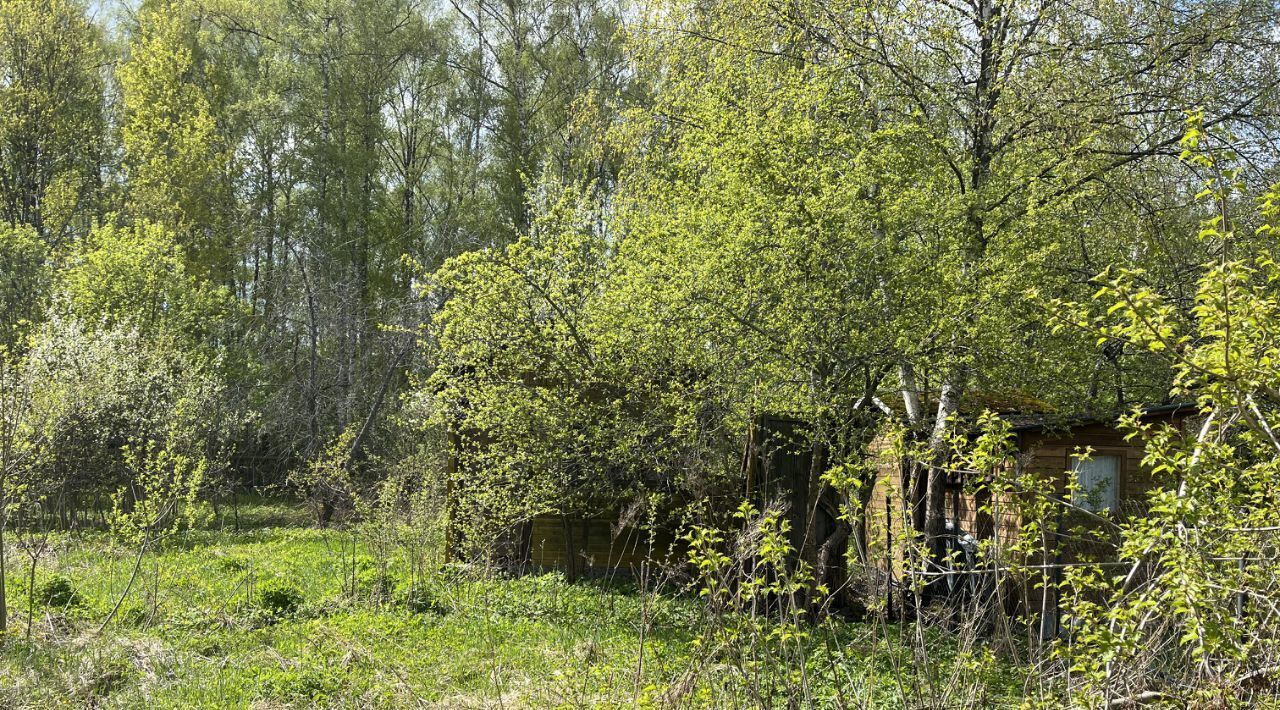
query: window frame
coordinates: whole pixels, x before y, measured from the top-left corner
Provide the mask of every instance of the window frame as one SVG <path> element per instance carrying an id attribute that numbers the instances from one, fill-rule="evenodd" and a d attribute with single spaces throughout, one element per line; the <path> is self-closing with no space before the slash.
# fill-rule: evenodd
<path id="1" fill-rule="evenodd" d="M 1073 490 L 1063 492 L 1069 493 L 1069 501 L 1074 508 L 1094 514 L 1102 514 L 1108 512 L 1115 514 L 1119 512 L 1126 497 L 1127 480 L 1126 459 L 1126 450 L 1122 448 L 1078 445 L 1067 453 L 1068 464 L 1067 473 L 1071 477 L 1067 482 Z M 1113 457 L 1116 461 L 1112 505 L 1095 508 L 1076 497 L 1082 492 L 1079 488 L 1079 467 L 1082 461 L 1073 454 L 1078 449 L 1091 449 L 1090 459 L 1095 460 L 1101 457 Z"/>

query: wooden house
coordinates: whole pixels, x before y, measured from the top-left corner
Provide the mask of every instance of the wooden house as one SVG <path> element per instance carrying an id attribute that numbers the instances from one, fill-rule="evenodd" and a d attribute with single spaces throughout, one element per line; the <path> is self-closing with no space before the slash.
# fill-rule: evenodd
<path id="1" fill-rule="evenodd" d="M 945 499 L 944 562 L 930 567 L 924 579 L 912 580 L 921 567 L 906 562 L 904 541 L 917 534 L 923 520 L 924 502 L 917 482 L 914 498 L 910 479 L 921 471 L 895 462 L 882 462 L 868 514 L 872 569 L 889 582 L 885 590 L 903 609 L 909 605 L 909 581 L 924 582 L 927 595 L 944 596 L 960 591 L 985 595 L 994 589 L 992 582 L 998 578 L 1006 611 L 1024 614 L 1028 621 L 1036 618 L 1042 636 L 1058 633 L 1057 603 L 1047 582 L 1061 581 L 1063 569 L 1085 560 L 1115 565 L 1117 528 L 1110 522 L 1141 513 L 1156 481 L 1144 462 L 1144 443 L 1127 439 L 1113 418 L 1058 418 L 1010 414 L 1005 417 L 1012 424 L 1014 457 L 1008 463 L 1031 488 L 1006 487 L 994 493 L 973 472 L 949 471 Z M 1147 407 L 1140 416 L 1141 422 L 1189 429 L 1199 412 L 1194 404 Z M 1040 502 L 1041 524 L 1027 548 L 1036 551 L 1029 556 L 1020 551 L 1027 522 L 1023 517 L 1029 502 Z M 1024 564 L 1022 580 L 996 573 L 984 577 L 994 556 L 1005 569 L 1012 563 Z"/>
<path id="2" fill-rule="evenodd" d="M 971 472 L 948 472 L 945 514 L 949 530 L 956 535 L 1013 540 L 1019 536 L 1022 523 L 1014 513 L 1014 496 L 1040 496 L 1058 502 L 1069 517 L 1105 511 L 1117 515 L 1131 514 L 1142 506 L 1154 483 L 1151 473 L 1143 464 L 1143 442 L 1126 439 L 1113 417 L 1060 419 L 1044 415 L 1004 415 L 1012 423 L 1014 456 L 1009 465 L 1018 467 L 1045 488 L 1022 491 L 1006 491 L 989 500 Z M 922 490 L 912 499 L 910 475 L 896 462 L 882 463 L 872 504 L 883 512 L 887 500 L 893 519 L 920 519 L 923 513 Z M 1177 404 L 1146 408 L 1140 416 L 1141 421 L 1182 427 L 1198 413 L 1193 404 Z M 1078 454 L 1090 452 L 1084 460 Z"/>
<path id="3" fill-rule="evenodd" d="M 1140 506 L 1153 480 L 1142 464 L 1142 443 L 1128 441 L 1110 418 L 1061 419 L 1011 414 L 1016 454 L 1014 463 L 1050 485 L 1044 490 L 1023 492 L 1066 501 L 1063 525 L 1090 524 L 1071 510 L 1106 511 L 1122 515 Z M 652 561 L 678 562 L 684 558 L 674 529 L 652 533 L 620 511 L 606 511 L 590 516 L 546 515 L 525 522 L 499 542 L 508 565 L 533 571 L 561 570 L 571 577 L 639 576 L 645 564 Z M 743 488 L 724 499 L 731 500 L 741 493 L 758 505 L 781 503 L 786 507 L 793 547 L 801 550 L 807 533 L 820 543 L 839 543 L 828 552 L 832 564 L 842 567 L 848 541 L 840 535 L 843 511 L 833 490 L 812 484 L 816 477 L 804 420 L 783 416 L 759 417 L 752 428 L 743 461 Z M 905 467 L 889 461 L 882 465 L 869 511 L 866 534 L 871 564 L 892 577 L 902 573 L 902 541 L 912 535 L 912 517 L 922 518 L 923 503 L 919 496 L 912 502 Z M 1011 504 L 982 499 L 981 488 L 960 474 L 949 475 L 946 500 L 947 527 L 954 542 L 991 540 L 1008 543 L 1018 539 L 1022 525 Z M 1197 412 L 1191 404 L 1147 408 L 1141 419 L 1180 426 Z M 1088 449 L 1093 455 L 1083 462 L 1072 454 Z"/>

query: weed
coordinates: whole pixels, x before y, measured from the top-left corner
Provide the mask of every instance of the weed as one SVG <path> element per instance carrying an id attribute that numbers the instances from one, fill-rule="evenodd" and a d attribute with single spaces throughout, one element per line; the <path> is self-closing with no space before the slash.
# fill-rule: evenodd
<path id="1" fill-rule="evenodd" d="M 264 610 L 275 617 L 283 617 L 295 614 L 302 605 L 304 599 L 302 591 L 295 585 L 285 582 L 273 580 L 262 584 L 258 591 L 258 605 Z"/>
<path id="2" fill-rule="evenodd" d="M 81 597 L 76 591 L 70 579 L 61 575 L 57 575 L 40 584 L 36 592 L 38 599 L 48 607 L 57 608 L 66 608 L 78 606 L 82 603 Z"/>

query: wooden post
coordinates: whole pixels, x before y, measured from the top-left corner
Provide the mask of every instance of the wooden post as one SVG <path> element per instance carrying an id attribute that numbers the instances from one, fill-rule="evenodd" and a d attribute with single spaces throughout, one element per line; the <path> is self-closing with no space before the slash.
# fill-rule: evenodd
<path id="1" fill-rule="evenodd" d="M 572 582 L 576 580 L 576 560 L 574 538 L 572 528 L 568 515 L 562 513 L 561 518 L 562 528 L 564 532 L 565 558 L 564 564 L 565 566 L 564 572 L 568 580 Z"/>

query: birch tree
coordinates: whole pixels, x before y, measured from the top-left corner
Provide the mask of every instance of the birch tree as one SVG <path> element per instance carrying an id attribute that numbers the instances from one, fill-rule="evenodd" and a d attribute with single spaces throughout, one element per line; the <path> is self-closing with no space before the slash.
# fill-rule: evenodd
<path id="1" fill-rule="evenodd" d="M 884 306 L 861 310 L 844 332 L 886 334 L 841 345 L 845 361 L 862 360 L 883 377 L 880 391 L 897 390 L 902 413 L 934 452 L 934 461 L 907 481 L 913 518 L 933 546 L 943 536 L 945 454 L 952 425 L 974 395 L 1053 390 L 1034 365 L 1047 347 L 1060 347 L 1052 361 L 1060 374 L 1064 357 L 1086 373 L 1095 354 L 1053 338 L 1022 294 L 1031 285 L 1050 291 L 1089 288 L 1076 267 L 1100 242 L 1097 221 L 1186 224 L 1195 210 L 1187 206 L 1154 216 L 1134 213 L 1133 194 L 1166 194 L 1176 163 L 1184 109 L 1196 104 L 1219 106 L 1205 122 L 1235 129 L 1253 151 L 1267 149 L 1256 128 L 1274 118 L 1272 21 L 1269 3 L 1193 3 L 1177 10 L 1147 2 L 1079 4 L 978 0 L 964 3 L 792 3 L 784 8 L 737 2 L 663 5 L 651 17 L 641 47 L 664 82 L 657 105 L 627 138 L 653 159 L 635 173 L 637 213 L 654 204 L 665 215 L 644 230 L 645 240 L 678 244 L 690 234 L 707 236 L 708 244 L 667 265 L 698 263 L 740 239 L 748 258 L 766 263 L 785 227 L 812 235 L 820 245 L 852 243 L 867 256 L 836 262 L 860 301 Z M 717 306 L 746 329 L 765 327 L 764 344 L 777 339 L 777 321 L 763 318 L 755 281 L 740 281 L 741 271 L 718 269 L 725 291 Z M 1151 259 L 1153 244 L 1129 241 L 1123 259 Z M 809 132 L 808 153 L 789 143 L 796 130 Z M 838 208 L 814 200 L 828 189 L 844 198 Z M 804 185 L 803 171 L 824 176 L 820 186 Z M 808 355 L 805 370 L 823 372 L 823 362 Z M 710 216 L 699 205 L 727 205 Z M 803 365 L 790 363 L 793 380 Z"/>

